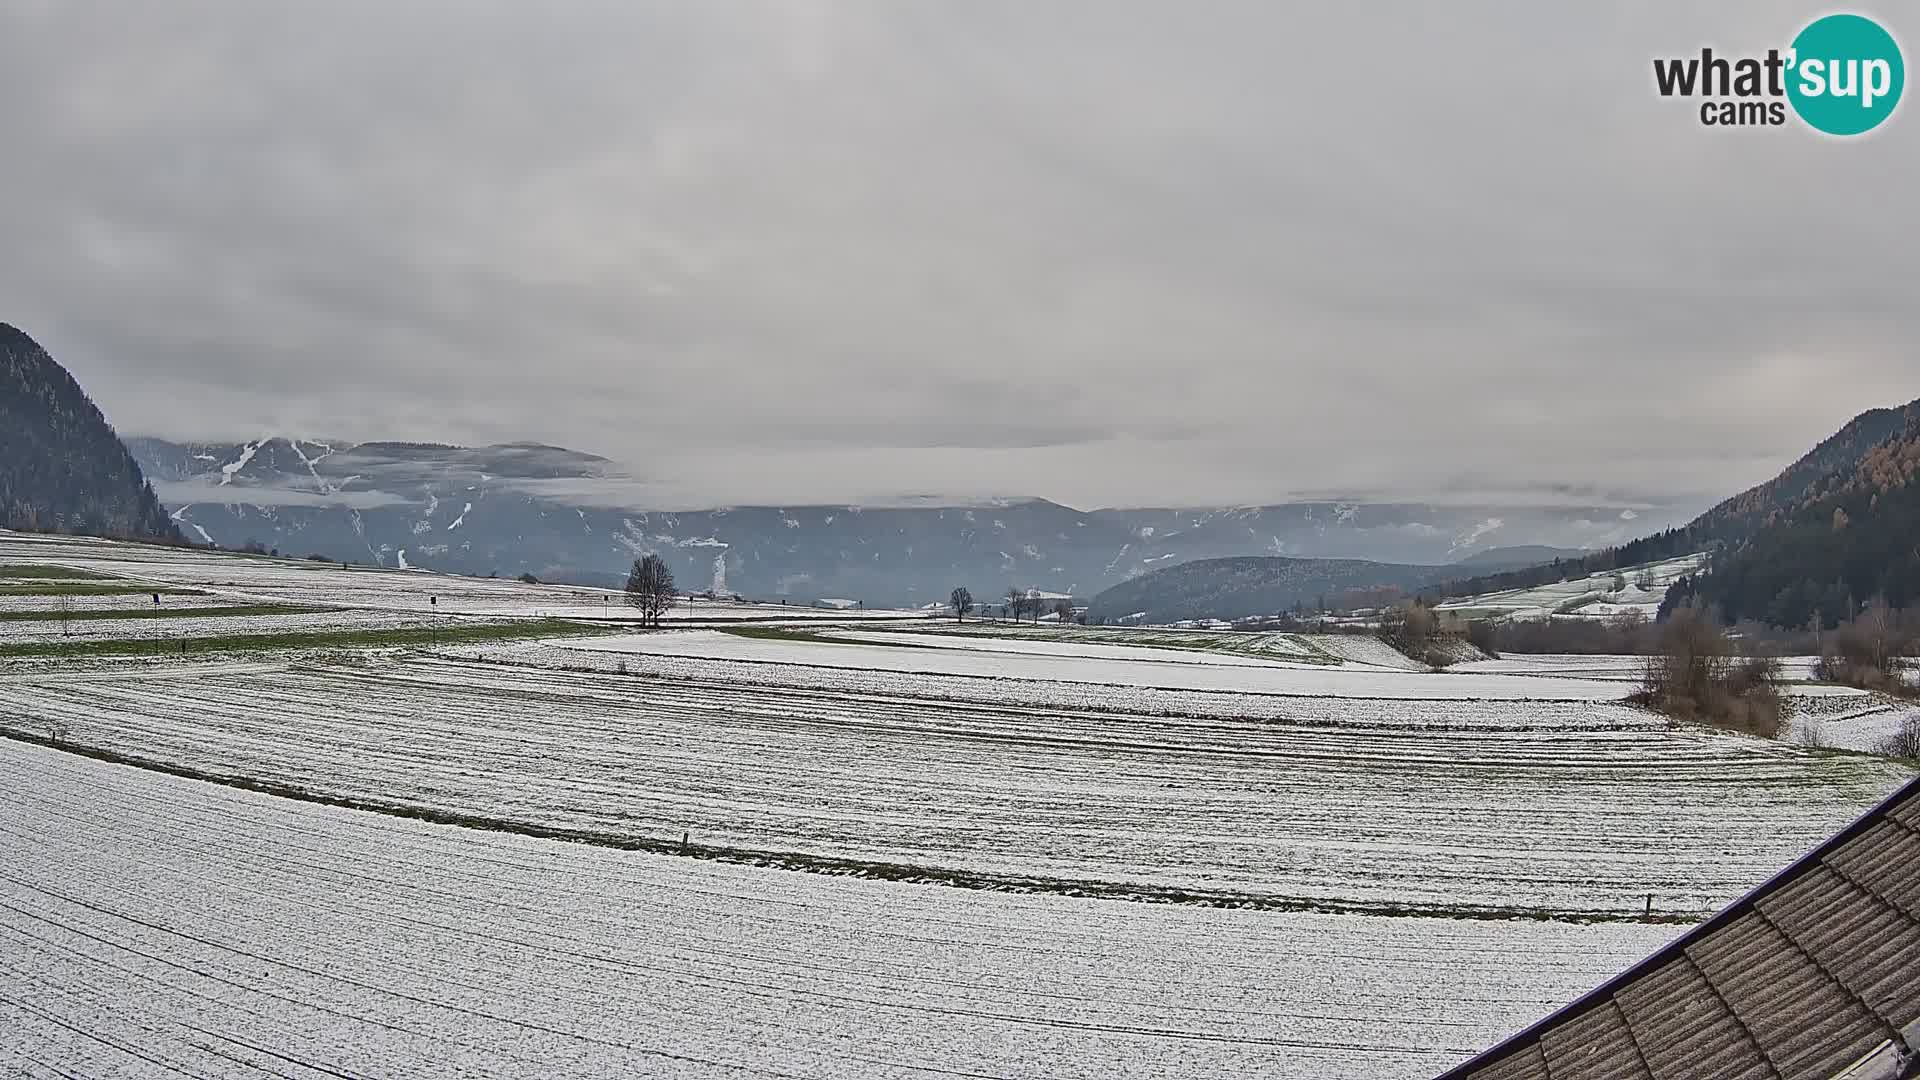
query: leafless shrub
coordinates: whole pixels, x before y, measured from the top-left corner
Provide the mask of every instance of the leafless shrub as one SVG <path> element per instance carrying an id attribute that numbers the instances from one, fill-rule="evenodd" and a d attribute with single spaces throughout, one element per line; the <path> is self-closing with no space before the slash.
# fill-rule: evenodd
<path id="1" fill-rule="evenodd" d="M 1647 655 L 1658 650 L 1658 635 L 1644 614 L 1630 609 L 1608 619 L 1588 618 L 1533 619 L 1501 623 L 1494 633 L 1500 652 L 1520 654 Z"/>
<path id="2" fill-rule="evenodd" d="M 1911 759 L 1920 759 L 1920 712 L 1914 712 L 1904 717 L 1899 727 L 1883 739 L 1878 749 L 1881 753 L 1896 757 Z"/>
<path id="3" fill-rule="evenodd" d="M 1906 678 L 1916 643 L 1910 620 L 1888 606 L 1884 599 L 1876 598 L 1856 617 L 1823 636 L 1821 654 L 1812 671 L 1815 679 L 1908 698 L 1920 697 L 1920 689 Z"/>
<path id="4" fill-rule="evenodd" d="M 1381 610 L 1378 636 L 1389 645 L 1410 658 L 1424 661 L 1429 650 L 1429 644 L 1437 628 L 1438 620 L 1431 608 L 1416 600 L 1409 603 L 1397 604 Z"/>
<path id="5" fill-rule="evenodd" d="M 1817 719 L 1809 718 L 1797 725 L 1796 733 L 1800 744 L 1812 748 L 1830 748 L 1833 744 L 1827 736 L 1824 723 Z"/>
<path id="6" fill-rule="evenodd" d="M 1640 688 L 1628 699 L 1681 720 L 1695 721 L 1768 738 L 1778 738 L 1785 718 L 1784 700 L 1778 689 L 1780 661 L 1768 656 L 1736 656 L 1733 644 L 1709 612 L 1690 605 L 1677 609 L 1659 631 L 1659 651 L 1648 657 Z"/>
<path id="7" fill-rule="evenodd" d="M 1467 629 L 1467 640 L 1489 658 L 1499 659 L 1500 632 L 1497 624 L 1491 620 L 1483 619 L 1469 623 Z"/>

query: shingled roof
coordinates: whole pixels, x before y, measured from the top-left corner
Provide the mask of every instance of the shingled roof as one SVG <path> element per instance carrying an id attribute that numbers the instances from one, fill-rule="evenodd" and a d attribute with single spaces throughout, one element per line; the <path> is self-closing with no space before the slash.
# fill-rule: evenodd
<path id="1" fill-rule="evenodd" d="M 1442 1076 L 1440 1080 L 1898 1080 L 1920 1075 L 1920 783 L 1919 778 L 1756 890 L 1646 960 L 1546 1019 Z"/>

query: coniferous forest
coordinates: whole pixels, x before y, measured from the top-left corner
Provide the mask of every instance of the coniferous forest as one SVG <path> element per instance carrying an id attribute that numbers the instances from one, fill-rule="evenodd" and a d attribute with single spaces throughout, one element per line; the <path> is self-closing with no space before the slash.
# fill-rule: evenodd
<path id="1" fill-rule="evenodd" d="M 119 538 L 178 540 L 177 530 L 112 427 L 70 374 L 26 333 L 0 322 L 0 526 L 20 530 L 87 534 Z"/>
<path id="2" fill-rule="evenodd" d="M 1876 596 L 1897 609 L 1920 605 L 1920 474 L 1920 419 L 1918 415 L 1897 435 L 1867 450 L 1855 468 L 1832 471 L 1791 505 L 1780 508 L 1744 542 L 1719 549 L 1706 574 L 1696 581 L 1679 583 L 1668 599 L 1669 609 L 1690 595 L 1717 607 L 1728 621 L 1758 620 L 1785 627 L 1803 627 L 1816 617 L 1828 628 L 1857 613 Z"/>
<path id="3" fill-rule="evenodd" d="M 1702 551 L 1713 553 L 1706 572 L 1673 585 L 1660 612 L 1663 617 L 1687 602 L 1713 606 L 1726 622 L 1759 621 L 1786 628 L 1804 628 L 1815 618 L 1828 629 L 1852 617 L 1877 596 L 1896 609 L 1920 603 L 1920 403 L 1865 412 L 1774 478 L 1724 501 L 1686 525 L 1582 557 L 1444 584 L 1431 592 L 1439 596 L 1472 595 L 1503 589 L 1524 588 Z"/>

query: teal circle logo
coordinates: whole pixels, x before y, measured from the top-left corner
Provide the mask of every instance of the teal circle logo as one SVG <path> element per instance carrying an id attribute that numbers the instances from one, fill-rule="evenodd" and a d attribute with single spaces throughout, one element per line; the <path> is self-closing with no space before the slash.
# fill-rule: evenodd
<path id="1" fill-rule="evenodd" d="M 1873 20 L 1855 14 L 1835 14 L 1819 18 L 1802 29 L 1792 43 L 1787 95 L 1795 112 L 1810 126 L 1829 135 L 1852 136 L 1872 130 L 1894 112 L 1904 87 L 1904 65 L 1899 46 L 1891 34 Z"/>

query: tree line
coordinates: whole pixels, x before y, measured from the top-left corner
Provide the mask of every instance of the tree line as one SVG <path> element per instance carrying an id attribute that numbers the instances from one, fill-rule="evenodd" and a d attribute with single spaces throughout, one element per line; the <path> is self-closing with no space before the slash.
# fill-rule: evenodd
<path id="1" fill-rule="evenodd" d="M 1071 600 L 1067 598 L 1046 598 L 1030 594 L 1034 590 L 1023 590 L 1016 586 L 1009 586 L 1001 610 L 1002 616 L 1017 621 L 1030 616 L 1036 624 L 1043 615 L 1051 613 L 1062 623 L 1073 622 L 1077 616 Z M 963 621 L 978 608 L 971 590 L 964 586 L 957 586 L 950 592 L 948 605 L 958 621 Z"/>

